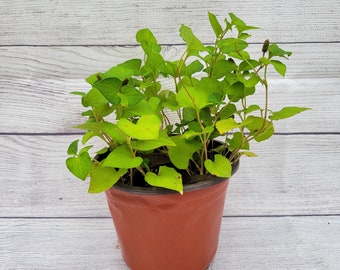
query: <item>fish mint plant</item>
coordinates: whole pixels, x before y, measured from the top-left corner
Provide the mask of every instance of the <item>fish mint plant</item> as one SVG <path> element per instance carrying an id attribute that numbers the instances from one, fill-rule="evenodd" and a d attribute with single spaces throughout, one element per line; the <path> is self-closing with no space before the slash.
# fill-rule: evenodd
<path id="1" fill-rule="evenodd" d="M 68 149 L 67 167 L 74 175 L 82 180 L 90 177 L 89 192 L 97 193 L 107 190 L 118 182 L 133 186 L 170 189 L 183 193 L 183 185 L 195 181 L 202 181 L 204 175 L 212 175 L 225 178 L 231 177 L 233 165 L 237 163 L 241 156 L 256 156 L 250 149 L 250 141 L 260 142 L 269 139 L 274 133 L 274 122 L 283 119 L 288 118 L 308 109 L 300 107 L 285 107 L 278 111 L 272 111 L 269 107 L 269 95 L 268 69 L 272 69 L 282 76 L 286 74 L 286 65 L 281 61 L 293 54 L 266 40 L 259 48 L 259 57 L 255 58 L 247 51 L 249 32 L 258 28 L 249 25 L 231 12 L 221 25 L 214 13 L 207 13 L 216 39 L 207 45 L 203 44 L 187 25 L 181 25 L 179 33 L 187 46 L 179 59 L 170 61 L 164 58 L 161 47 L 150 29 L 142 29 L 137 32 L 136 39 L 144 52 L 140 59 L 134 58 L 114 66 L 107 71 L 94 74 L 85 80 L 91 85 L 89 92 L 72 92 L 81 96 L 81 104 L 86 108 L 82 114 L 86 121 L 75 127 L 85 131 L 81 139 L 72 142 Z M 263 106 L 249 102 L 249 98 L 257 92 L 259 88 L 263 89 Z M 95 142 L 94 137 L 100 138 L 107 145 L 100 149 L 93 147 Z"/>

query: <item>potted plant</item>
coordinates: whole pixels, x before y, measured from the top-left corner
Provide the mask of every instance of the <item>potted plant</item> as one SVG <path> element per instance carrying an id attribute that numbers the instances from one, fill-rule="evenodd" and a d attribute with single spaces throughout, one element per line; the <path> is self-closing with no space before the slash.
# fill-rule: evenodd
<path id="1" fill-rule="evenodd" d="M 211 26 L 216 38 L 211 44 L 205 46 L 187 25 L 181 25 L 179 33 L 187 46 L 179 60 L 165 60 L 161 53 L 161 48 L 152 32 L 148 28 L 137 31 L 136 38 L 144 52 L 141 59 L 130 59 L 113 67 L 106 72 L 94 74 L 85 80 L 92 86 L 88 92 L 72 92 L 81 96 L 81 102 L 86 109 L 82 114 L 87 120 L 75 128 L 86 130 L 80 141 L 83 147 L 79 148 L 79 140 L 72 142 L 67 150 L 70 156 L 66 161 L 67 168 L 82 181 L 90 177 L 89 192 L 96 193 L 105 191 L 122 250 L 122 254 L 128 266 L 134 270 L 171 269 L 200 270 L 208 267 L 216 252 L 228 180 L 236 170 L 241 156 L 256 156 L 250 149 L 250 141 L 260 142 L 270 138 L 274 133 L 274 121 L 290 117 L 307 109 L 298 107 L 286 107 L 277 112 L 268 108 L 269 95 L 268 70 L 272 69 L 284 77 L 287 67 L 279 60 L 290 57 L 291 53 L 266 40 L 256 59 L 247 52 L 249 31 L 257 28 L 249 25 L 231 12 L 222 26 L 214 14 L 208 13 Z M 257 93 L 260 87 L 263 93 L 263 105 L 250 103 L 249 98 Z M 106 145 L 101 144 L 93 138 L 100 138 Z"/>

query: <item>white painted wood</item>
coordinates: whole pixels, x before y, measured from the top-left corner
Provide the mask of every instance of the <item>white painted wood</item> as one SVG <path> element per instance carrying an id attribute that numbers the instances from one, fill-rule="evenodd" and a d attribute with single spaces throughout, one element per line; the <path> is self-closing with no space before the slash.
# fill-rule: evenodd
<path id="1" fill-rule="evenodd" d="M 2 0 L 0 12 L 1 38 L 0 45 L 82 45 L 135 44 L 134 34 L 137 29 L 147 27 L 152 28 L 162 43 L 170 44 L 182 42 L 177 33 L 181 22 L 190 25 L 193 29 L 204 41 L 213 36 L 207 17 L 207 11 L 209 10 L 217 14 L 222 21 L 229 12 L 233 12 L 251 25 L 258 26 L 265 30 L 258 31 L 253 40 L 262 41 L 267 38 L 277 41 L 286 42 L 339 41 L 338 25 L 340 24 L 338 1 L 298 1 L 290 0 L 283 3 L 273 0 L 253 1 L 249 0 L 241 1 L 208 1 L 196 0 L 188 2 L 178 1 L 158 1 L 154 0 L 144 1 L 137 0 L 122 2 L 118 0 L 97 0 L 93 1 L 79 0 L 74 1 L 62 0 L 42 0 L 31 2 L 23 0 Z"/>
<path id="2" fill-rule="evenodd" d="M 88 47 L 80 46 L 70 47 L 64 46 L 42 47 L 22 47 L 15 46 L 11 47 L 0 47 L 0 74 L 2 74 L 2 78 L 33 80 L 48 79 L 64 80 L 65 79 L 79 79 L 83 80 L 90 75 L 100 71 L 105 71 L 117 64 L 132 58 L 143 58 L 143 53 L 140 47 L 130 46 Z M 340 43 L 330 44 L 281 44 L 280 46 L 286 50 L 294 52 L 288 61 L 284 61 L 287 66 L 287 71 L 286 78 L 290 79 L 305 78 L 338 78 L 340 73 L 340 67 L 337 62 L 340 57 Z M 185 46 L 164 46 L 162 51 L 165 59 L 170 60 L 179 59 L 185 50 Z M 255 57 L 260 57 L 262 44 L 249 45 L 249 52 Z M 268 76 L 272 76 L 272 71 Z"/>
<path id="3" fill-rule="evenodd" d="M 301 215 L 340 214 L 340 169 L 339 165 L 340 155 L 339 135 L 298 135 L 282 136 L 278 135 L 273 137 L 271 141 L 261 143 L 251 148 L 260 156 L 256 158 L 243 158 L 238 172 L 230 181 L 224 214 L 229 216 L 250 215 Z M 98 217 L 109 216 L 104 194 L 93 195 L 87 193 L 88 182 L 83 182 L 75 178 L 68 172 L 64 163 L 67 156 L 66 152 L 68 144 L 78 136 L 0 136 L 0 148 L 3 152 L 0 156 L 0 204 L 1 208 L 0 217 Z"/>
<path id="4" fill-rule="evenodd" d="M 219 247 L 215 259 L 209 270 L 245 270 L 249 269 L 270 270 L 274 269 L 283 270 L 338 269 L 339 265 L 340 235 L 340 217 L 259 217 L 255 218 L 223 218 Z M 117 244 L 117 238 L 110 218 L 103 219 L 0 219 L 0 264 L 2 269 L 92 269 L 105 269 L 128 270 L 121 257 L 120 250 Z"/>
<path id="5" fill-rule="evenodd" d="M 121 258 L 116 237 L 103 194 L 87 194 L 87 183 L 76 179 L 68 172 L 64 164 L 68 143 L 78 137 L 70 127 L 81 122 L 79 99 L 67 93 L 89 89 L 84 80 L 91 73 L 106 69 L 128 58 L 140 56 L 140 49 L 135 46 L 135 31 L 144 27 L 151 28 L 161 44 L 167 44 L 164 48 L 166 58 L 178 58 L 184 46 L 177 32 L 181 23 L 189 25 L 204 42 L 210 42 L 213 37 L 207 17 L 208 9 L 223 19 L 228 12 L 233 12 L 252 25 L 260 26 L 262 30 L 254 31 L 250 51 L 259 50 L 264 39 L 286 44 L 281 46 L 294 52 L 288 64 L 287 80 L 273 79 L 271 91 L 274 95 L 270 105 L 275 110 L 284 104 L 311 107 L 311 111 L 277 125 L 276 131 L 289 134 L 275 136 L 272 140 L 252 147 L 260 156 L 254 159 L 243 159 L 239 171 L 229 183 L 219 246 L 215 261 L 209 270 L 286 269 L 306 270 L 315 269 L 339 269 L 340 233 L 340 171 L 339 122 L 340 48 L 340 6 L 337 0 L 323 1 L 276 1 L 272 0 L 254 1 L 195 0 L 187 2 L 179 1 L 134 0 L 124 2 L 116 0 L 37 0 L 33 1 L 15 0 L 1 0 L 0 9 L 0 171 L 0 269 L 107 269 L 128 270 Z M 51 133 L 50 137 L 34 133 Z M 69 133 L 61 136 L 53 133 Z"/>

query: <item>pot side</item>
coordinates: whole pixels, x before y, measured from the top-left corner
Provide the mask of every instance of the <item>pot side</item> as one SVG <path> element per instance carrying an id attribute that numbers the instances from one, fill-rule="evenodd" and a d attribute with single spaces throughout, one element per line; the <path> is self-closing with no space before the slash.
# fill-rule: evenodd
<path id="1" fill-rule="evenodd" d="M 105 192 L 109 207 L 114 223 L 120 244 L 122 255 L 127 265 L 133 270 L 204 270 L 208 268 L 215 255 L 217 249 L 227 187 L 229 179 L 209 180 L 211 184 L 203 183 L 201 189 L 197 183 L 193 190 L 185 191 L 183 196 L 177 193 L 161 194 L 142 192 L 131 192 L 115 186 Z"/>

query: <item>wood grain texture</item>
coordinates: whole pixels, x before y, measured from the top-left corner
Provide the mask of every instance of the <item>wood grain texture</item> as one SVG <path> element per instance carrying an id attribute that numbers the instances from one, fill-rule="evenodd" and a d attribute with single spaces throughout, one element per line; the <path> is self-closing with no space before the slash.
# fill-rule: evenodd
<path id="1" fill-rule="evenodd" d="M 287 63 L 287 80 L 282 80 L 275 76 L 271 82 L 272 99 L 269 106 L 278 110 L 283 104 L 310 107 L 314 109 L 287 121 L 277 123 L 276 132 L 285 133 L 252 147 L 259 157 L 242 159 L 240 169 L 230 182 L 228 190 L 218 252 L 209 270 L 284 270 L 339 269 L 340 229 L 340 123 L 339 119 L 340 51 L 340 6 L 337 0 L 321 1 L 286 0 L 238 1 L 214 0 L 172 1 L 64 0 L 0 0 L 0 150 L 0 269 L 107 269 L 128 270 L 121 258 L 116 236 L 106 203 L 104 194 L 87 194 L 88 183 L 75 179 L 67 170 L 64 164 L 68 143 L 79 137 L 71 127 L 83 121 L 78 113 L 82 110 L 78 97 L 68 95 L 72 91 L 86 91 L 88 87 L 84 80 L 89 74 L 106 70 L 112 66 L 129 58 L 142 56 L 140 48 L 136 47 L 135 34 L 139 28 L 149 27 L 164 46 L 165 58 L 172 59 L 181 55 L 185 45 L 177 33 L 181 23 L 187 24 L 206 43 L 214 39 L 207 17 L 207 11 L 213 11 L 221 20 L 232 11 L 248 23 L 263 28 L 254 32 L 249 49 L 252 53 L 258 51 L 264 39 L 280 43 L 287 50 L 293 51 L 293 55 Z M 258 95 L 252 100 L 259 101 Z"/>
<path id="2" fill-rule="evenodd" d="M 137 29 L 147 27 L 152 28 L 163 44 L 182 43 L 177 34 L 181 23 L 190 25 L 195 32 L 199 32 L 199 36 L 206 42 L 213 36 L 207 17 L 207 10 L 215 12 L 222 21 L 228 12 L 232 12 L 245 19 L 248 24 L 258 26 L 264 29 L 255 35 L 253 40 L 261 42 L 268 37 L 274 41 L 294 42 L 339 41 L 338 25 L 340 24 L 338 2 L 334 0 L 326 3 L 322 1 L 296 1 L 290 0 L 283 3 L 273 0 L 266 0 L 259 2 L 249 1 L 227 1 L 223 0 L 207 1 L 196 0 L 187 2 L 177 0 L 164 2 L 155 0 L 143 1 L 138 0 L 122 2 L 117 0 L 98 0 L 92 1 L 78 0 L 74 1 L 60 0 L 44 0 L 29 2 L 22 0 L 1 0 L 0 25 L 2 25 L 0 32 L 0 45 L 106 45 L 135 44 L 134 34 Z"/>
<path id="3" fill-rule="evenodd" d="M 2 87 L 0 91 L 0 120 L 1 124 L 0 133 L 72 133 L 79 132 L 71 127 L 84 122 L 86 119 L 81 117 L 81 112 L 86 110 L 80 105 L 80 97 L 68 94 L 72 91 L 87 91 L 90 87 L 82 80 L 50 80 L 46 79 L 37 81 L 33 80 L 4 80 L 0 78 L 0 83 Z M 340 132 L 339 110 L 340 98 L 340 93 L 337 88 L 340 83 L 340 78 L 320 79 L 309 78 L 311 79 L 280 79 L 271 81 L 270 91 L 271 93 L 269 106 L 273 110 L 280 110 L 283 106 L 299 106 L 312 108 L 312 111 L 305 112 L 291 119 L 277 122 L 276 128 L 276 132 L 283 132 L 287 133 L 298 132 Z M 248 100 L 248 105 L 257 102 L 264 105 L 264 93 L 263 89 L 259 89 L 257 95 Z M 165 84 L 165 89 L 170 85 Z"/>
<path id="4" fill-rule="evenodd" d="M 340 250 L 340 217 L 264 217 L 260 218 L 223 218 L 219 247 L 214 261 L 208 270 L 245 270 L 249 269 L 270 270 L 274 269 L 283 270 L 338 269 L 339 263 L 338 251 Z M 128 270 L 122 259 L 116 236 L 111 219 L 0 219 L 0 231 L 5 233 L 0 233 L 0 264 L 3 269 L 57 269 L 103 269 Z"/>
<path id="5" fill-rule="evenodd" d="M 281 136 L 273 136 L 271 141 L 259 143 L 251 148 L 260 156 L 252 159 L 248 158 L 242 158 L 239 171 L 231 180 L 228 191 L 227 200 L 224 214 L 229 216 L 280 215 L 303 215 L 340 214 L 340 169 L 339 165 L 340 155 L 339 135 L 299 135 Z M 104 194 L 87 194 L 88 183 L 78 180 L 69 173 L 64 165 L 67 146 L 77 136 L 0 136 L 0 148 L 2 152 L 0 159 L 0 204 L 1 208 L 0 217 L 105 217 L 109 216 Z"/>
<path id="6" fill-rule="evenodd" d="M 143 53 L 140 47 L 132 46 L 125 46 L 91 47 L 79 46 L 73 47 L 65 46 L 39 47 L 12 46 L 14 47 L 0 47 L 0 74 L 2 74 L 2 78 L 33 80 L 48 79 L 60 80 L 71 79 L 84 79 L 90 75 L 100 71 L 105 71 L 117 64 L 125 61 L 131 58 L 143 58 Z M 340 43 L 329 44 L 318 43 L 314 44 L 282 44 L 281 47 L 294 53 L 289 60 L 284 62 L 287 66 L 287 71 L 286 78 L 290 79 L 307 78 L 338 78 L 340 73 L 340 67 L 337 62 L 340 57 Z M 164 46 L 162 51 L 165 59 L 170 60 L 179 59 L 185 50 L 185 46 L 176 45 L 172 46 Z M 260 57 L 262 44 L 249 45 L 249 52 L 255 57 Z M 269 76 L 272 76 L 274 72 L 269 72 Z"/>

